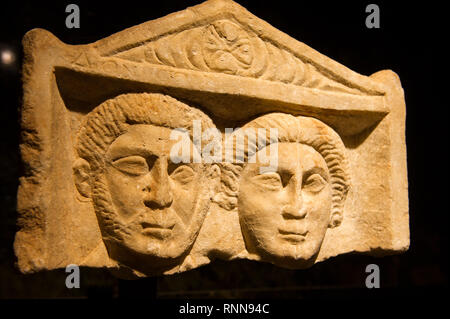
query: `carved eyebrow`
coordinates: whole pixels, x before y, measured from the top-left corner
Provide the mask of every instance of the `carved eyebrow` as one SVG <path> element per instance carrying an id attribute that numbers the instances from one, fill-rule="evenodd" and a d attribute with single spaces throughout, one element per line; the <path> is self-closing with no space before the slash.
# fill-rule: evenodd
<path id="1" fill-rule="evenodd" d="M 329 176 L 328 171 L 323 168 L 318 166 L 315 166 L 305 171 L 303 175 L 303 179 L 305 179 L 314 174 L 318 174 L 322 176 L 328 183 L 329 181 Z"/>
<path id="2" fill-rule="evenodd" d="M 115 145 L 108 150 L 109 156 L 111 160 L 116 160 L 125 157 L 135 155 L 141 156 L 146 158 L 149 157 L 154 157 L 154 156 L 158 157 L 158 155 L 153 153 L 150 149 L 140 146 L 133 146 L 129 145 L 121 146 Z"/>
<path id="3" fill-rule="evenodd" d="M 108 151 L 108 156 L 109 160 L 113 161 L 129 156 L 141 156 L 148 159 L 151 158 L 157 159 L 162 154 L 157 154 L 150 149 L 147 148 L 140 145 L 113 145 Z M 180 164 L 188 164 L 193 163 L 194 156 L 192 151 L 190 152 L 189 161 L 188 163 L 181 162 Z M 170 154 L 167 154 L 168 160 L 171 162 Z M 182 158 L 181 156 L 176 158 Z"/>

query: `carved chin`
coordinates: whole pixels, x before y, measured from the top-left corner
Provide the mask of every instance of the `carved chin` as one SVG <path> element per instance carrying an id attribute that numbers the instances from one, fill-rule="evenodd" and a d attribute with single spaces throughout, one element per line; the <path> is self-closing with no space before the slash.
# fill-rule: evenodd
<path id="1" fill-rule="evenodd" d="M 127 225 L 120 222 L 111 200 L 109 193 L 105 188 L 105 185 L 99 180 L 97 184 L 97 190 L 95 193 L 94 204 L 102 233 L 103 239 L 111 258 L 115 259 L 119 259 L 123 256 L 130 254 L 140 258 L 175 259 L 184 255 L 191 247 L 197 236 L 204 218 L 209 207 L 207 200 L 201 196 L 199 204 L 189 226 L 185 228 L 180 222 L 174 226 L 170 233 L 166 234 L 142 234 L 142 230 L 133 224 Z M 126 260 L 117 260 L 125 264 Z"/>
<path id="2" fill-rule="evenodd" d="M 117 250 L 124 251 L 128 251 L 129 253 L 143 257 L 169 259 L 177 258 L 184 254 L 191 246 L 193 242 L 193 238 L 189 238 L 188 234 L 181 232 L 170 234 L 166 238 L 147 236 L 142 234 L 141 230 L 135 229 L 134 230 L 133 225 L 125 225 L 121 223 L 115 218 L 110 218 L 116 214 L 108 212 L 104 210 L 99 214 L 111 220 L 115 220 L 102 228 L 104 242 L 110 252 Z M 175 228 L 172 232 L 176 232 Z"/>
<path id="3" fill-rule="evenodd" d="M 292 238 L 276 238 L 276 236 L 267 236 L 263 235 L 257 236 L 253 233 L 245 232 L 248 250 L 261 256 L 263 260 L 270 262 L 274 264 L 291 268 L 300 268 L 305 267 L 314 262 L 320 250 L 323 240 L 323 236 L 310 237 L 314 234 L 309 233 L 303 238 L 293 236 Z"/>

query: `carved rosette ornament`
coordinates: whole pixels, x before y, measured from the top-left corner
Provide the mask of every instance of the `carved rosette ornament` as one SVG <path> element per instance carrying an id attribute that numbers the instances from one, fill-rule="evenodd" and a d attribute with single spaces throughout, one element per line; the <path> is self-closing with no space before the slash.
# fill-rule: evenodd
<path id="1" fill-rule="evenodd" d="M 18 196 L 19 227 L 14 244 L 20 270 L 25 273 L 64 267 L 70 264 L 108 268 L 123 279 L 177 273 L 205 265 L 216 259 L 251 259 L 294 269 L 304 268 L 338 255 L 353 252 L 380 255 L 406 251 L 409 247 L 408 192 L 404 128 L 406 108 L 399 78 L 391 71 L 380 71 L 368 77 L 354 72 L 268 25 L 231 0 L 211 0 L 192 8 L 130 28 L 88 45 L 66 45 L 45 30 L 31 30 L 24 38 L 24 102 L 22 110 L 22 159 L 27 169 L 20 181 Z"/>

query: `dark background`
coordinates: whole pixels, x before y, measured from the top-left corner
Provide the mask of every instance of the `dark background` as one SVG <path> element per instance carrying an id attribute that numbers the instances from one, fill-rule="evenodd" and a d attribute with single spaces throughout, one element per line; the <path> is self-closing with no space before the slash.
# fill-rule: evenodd
<path id="1" fill-rule="evenodd" d="M 432 3 L 417 5 L 413 2 L 381 1 L 342 1 L 338 3 L 308 2 L 280 0 L 267 2 L 237 0 L 249 11 L 284 32 L 353 70 L 364 75 L 369 75 L 383 69 L 391 69 L 399 75 L 405 92 L 407 109 L 407 143 L 411 244 L 410 248 L 405 254 L 378 258 L 361 255 L 343 255 L 318 264 L 307 270 L 286 270 L 268 264 L 248 261 L 216 262 L 198 269 L 177 275 L 133 281 L 120 281 L 104 270 L 81 269 L 81 288 L 68 290 L 65 286 L 65 270 L 23 275 L 14 267 L 15 257 L 12 247 L 16 228 L 16 195 L 21 168 L 19 149 L 19 111 L 22 95 L 20 78 L 22 53 L 21 39 L 28 30 L 37 27 L 47 29 L 67 44 L 83 44 L 92 42 L 129 27 L 197 4 L 202 1 L 127 1 L 123 2 L 91 1 L 73 1 L 81 8 L 81 29 L 69 29 L 65 28 L 65 8 L 70 2 L 13 1 L 0 4 L 0 49 L 9 48 L 17 54 L 17 61 L 10 66 L 0 65 L 0 182 L 0 299 L 19 298 L 125 297 L 166 298 L 302 298 L 310 299 L 381 298 L 409 299 L 417 297 L 428 301 L 448 291 L 448 233 L 449 161 L 446 155 L 448 148 L 448 103 L 438 97 L 441 72 L 445 63 L 437 58 L 437 44 L 445 42 L 449 36 L 438 24 L 442 8 Z M 379 265 L 381 272 L 381 288 L 376 291 L 365 288 L 365 266 L 372 263 Z M 381 14 L 381 29 L 367 29 L 365 25 L 365 7 L 371 3 L 379 4 Z"/>

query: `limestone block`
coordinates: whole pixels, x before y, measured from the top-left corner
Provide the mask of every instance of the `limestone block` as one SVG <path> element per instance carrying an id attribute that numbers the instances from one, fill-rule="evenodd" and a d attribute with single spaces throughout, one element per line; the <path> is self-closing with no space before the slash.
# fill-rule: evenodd
<path id="1" fill-rule="evenodd" d="M 21 124 L 22 134 L 21 154 L 25 169 L 18 191 L 18 230 L 14 244 L 20 270 L 27 273 L 64 267 L 70 264 L 93 267 L 104 267 L 125 278 L 177 273 L 207 264 L 216 259 L 252 259 L 294 269 L 305 268 L 334 256 L 352 252 L 381 255 L 403 252 L 409 248 L 408 192 L 405 138 L 405 103 L 399 77 L 388 69 L 367 77 L 356 73 L 269 25 L 231 0 L 211 0 L 180 12 L 135 26 L 88 45 L 66 45 L 44 29 L 33 29 L 23 39 L 25 54 L 23 69 L 24 93 Z"/>

